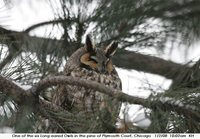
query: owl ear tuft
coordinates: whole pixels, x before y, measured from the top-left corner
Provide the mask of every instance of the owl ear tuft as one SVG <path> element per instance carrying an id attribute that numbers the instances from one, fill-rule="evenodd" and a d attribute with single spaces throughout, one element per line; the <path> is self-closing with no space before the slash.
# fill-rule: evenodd
<path id="1" fill-rule="evenodd" d="M 107 57 L 112 57 L 115 53 L 118 46 L 118 42 L 114 41 L 113 41 L 104 49 L 106 50 L 104 50 Z"/>
<path id="2" fill-rule="evenodd" d="M 86 36 L 85 47 L 87 51 L 88 52 L 95 52 L 95 47 L 92 42 L 91 39 L 91 38 L 89 34 Z"/>

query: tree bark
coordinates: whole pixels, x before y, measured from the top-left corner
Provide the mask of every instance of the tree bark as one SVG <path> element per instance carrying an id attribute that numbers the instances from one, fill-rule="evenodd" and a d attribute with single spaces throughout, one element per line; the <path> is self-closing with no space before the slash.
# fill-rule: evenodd
<path id="1" fill-rule="evenodd" d="M 163 76 L 169 79 L 170 79 L 174 80 L 181 72 L 181 71 L 190 69 L 190 67 L 183 65 L 170 61 L 165 60 L 157 57 L 146 55 L 130 51 L 124 50 L 118 53 L 118 51 L 115 56 L 113 58 L 113 63 L 118 67 L 124 68 L 127 69 L 134 69 L 134 70 L 146 72 Z"/>
<path id="2" fill-rule="evenodd" d="M 27 97 L 31 97 L 31 99 L 33 95 L 29 93 L 28 93 L 23 89 L 14 83 L 10 80 L 9 80 L 4 77 L 0 75 L 0 92 L 2 92 L 6 94 L 8 96 L 12 98 L 15 102 L 19 104 L 24 103 L 26 99 L 24 98 Z"/>

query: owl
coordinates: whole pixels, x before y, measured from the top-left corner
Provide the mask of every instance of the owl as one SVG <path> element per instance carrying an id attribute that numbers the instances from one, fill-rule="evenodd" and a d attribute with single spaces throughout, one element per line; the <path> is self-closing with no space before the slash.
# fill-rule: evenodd
<path id="1" fill-rule="evenodd" d="M 86 130 L 87 128 L 76 130 L 79 132 L 115 132 L 114 127 L 118 117 L 121 105 L 117 100 L 109 96 L 97 91 L 90 89 L 78 86 L 68 85 L 59 85 L 57 90 L 53 97 L 52 102 L 53 103 L 72 113 L 76 115 L 81 115 L 85 120 L 92 121 L 93 123 L 89 122 L 88 127 L 93 130 Z M 116 89 L 121 90 L 121 81 L 116 71 L 111 59 L 115 53 L 118 45 L 118 43 L 114 41 L 110 43 L 107 47 L 102 48 L 98 48 L 93 44 L 91 38 L 87 34 L 84 46 L 80 48 L 71 55 L 68 60 L 65 66 L 64 71 L 64 75 L 68 76 L 77 77 L 83 79 L 100 83 L 112 88 Z M 81 128 L 79 126 L 72 125 L 75 130 Z"/>

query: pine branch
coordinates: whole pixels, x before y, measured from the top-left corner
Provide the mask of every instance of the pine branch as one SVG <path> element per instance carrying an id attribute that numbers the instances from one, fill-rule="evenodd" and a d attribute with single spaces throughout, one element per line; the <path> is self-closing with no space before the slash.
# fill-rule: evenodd
<path id="1" fill-rule="evenodd" d="M 186 106 L 181 103 L 176 103 L 179 102 L 171 98 L 162 98 L 162 97 L 150 99 L 139 98 L 134 96 L 131 96 L 126 94 L 121 91 L 110 88 L 102 84 L 92 81 L 82 79 L 68 76 L 55 76 L 53 77 L 48 77 L 44 79 L 39 82 L 28 91 L 31 93 L 37 93 L 39 96 L 40 91 L 44 90 L 44 89 L 53 85 L 64 84 L 66 84 L 80 86 L 98 91 L 110 96 L 122 102 L 128 102 L 131 104 L 138 104 L 148 108 L 153 109 L 157 107 L 165 111 L 174 111 L 178 113 L 178 114 L 182 114 L 188 118 L 190 118 L 192 117 L 198 120 L 199 118 L 200 120 L 200 111 L 198 107 L 190 105 L 186 105 Z"/>
<path id="2" fill-rule="evenodd" d="M 24 30 L 26 31 L 23 32 L 27 33 L 31 32 L 30 31 L 42 26 L 52 24 L 57 24 L 63 22 L 65 22 L 65 20 L 61 19 L 55 19 L 53 20 L 47 21 L 35 24 L 31 26 Z"/>
<path id="3" fill-rule="evenodd" d="M 22 35 L 21 32 L 14 31 L 10 30 L 8 30 L 0 26 L 0 43 L 5 44 L 8 46 L 8 50 L 9 54 L 6 56 L 0 64 L 0 70 L 2 70 L 6 64 L 10 63 L 17 55 L 18 54 L 20 53 L 20 48 L 19 43 L 20 39 L 18 37 Z"/>
<path id="4" fill-rule="evenodd" d="M 168 97 L 164 97 L 160 96 L 162 97 L 158 97 L 152 98 L 150 99 L 151 103 L 150 101 L 149 105 L 152 105 L 148 107 L 152 109 L 156 109 L 158 108 L 164 111 L 172 111 L 176 112 L 181 115 L 183 115 L 189 119 L 193 118 L 196 121 L 200 122 L 200 111 L 199 107 L 192 105 L 182 103 L 180 100 L 177 100 L 173 98 Z"/>
<path id="5" fill-rule="evenodd" d="M 181 71 L 187 71 L 191 68 L 189 66 L 183 65 L 170 61 L 165 60 L 160 58 L 148 55 L 146 55 L 138 53 L 125 50 L 123 50 L 121 51 L 116 53 L 116 56 L 113 57 L 113 62 L 117 67 L 121 67 L 127 69 L 134 69 L 140 71 L 149 72 L 147 73 L 157 74 L 173 80 L 178 76 Z"/>
<path id="6" fill-rule="evenodd" d="M 116 98 L 120 101 L 132 103 L 137 104 L 143 104 L 146 102 L 145 99 L 134 97 L 126 94 L 118 90 L 115 90 L 97 82 L 86 80 L 69 76 L 50 76 L 52 77 L 47 77 L 44 79 L 40 81 L 29 90 L 30 93 L 35 94 L 37 93 L 39 95 L 41 91 L 51 86 L 59 85 L 62 84 L 66 84 L 80 86 L 87 88 L 96 90 L 100 92 L 104 93 L 108 95 Z"/>
<path id="7" fill-rule="evenodd" d="M 34 95 L 28 92 L 27 92 L 23 89 L 14 83 L 10 80 L 9 80 L 4 77 L 0 75 L 0 91 L 4 93 L 13 99 L 16 103 L 21 104 L 28 101 L 29 102 L 30 102 L 35 98 L 33 97 Z M 28 99 L 31 98 L 30 100 Z"/>
<path id="8" fill-rule="evenodd" d="M 6 57 L 0 64 L 0 70 L 2 70 L 6 64 L 7 64 L 12 60 L 13 56 L 10 52 Z"/>
<path id="9" fill-rule="evenodd" d="M 138 104 L 151 109 L 159 108 L 165 111 L 173 111 L 188 118 L 193 118 L 199 121 L 200 117 L 200 111 L 198 107 L 191 105 L 185 105 L 180 102 L 179 101 L 172 98 L 162 98 L 164 97 L 154 98 L 148 99 L 140 98 L 126 94 L 121 91 L 110 88 L 104 85 L 97 82 L 82 79 L 68 76 L 57 76 L 47 77 L 39 82 L 30 89 L 26 91 L 11 81 L 1 76 L 0 77 L 0 91 L 4 93 L 13 98 L 14 101 L 19 104 L 28 104 L 32 107 L 40 103 L 35 99 L 39 97 L 35 97 L 35 96 L 39 96 L 40 92 L 45 89 L 51 86 L 54 86 L 60 84 L 66 84 L 80 86 L 98 91 L 110 96 L 122 102 L 128 102 L 131 104 Z M 45 106 L 49 106 L 50 104 L 41 100 L 41 104 Z M 59 110 L 60 108 L 56 106 L 55 108 L 53 105 L 50 108 L 55 111 Z"/>
<path id="10" fill-rule="evenodd" d="M 121 67 L 127 69 L 135 69 L 135 70 L 147 72 L 160 75 L 173 80 L 179 75 L 180 71 L 185 70 L 189 70 L 190 68 L 189 66 L 183 65 L 170 61 L 165 60 L 157 57 L 141 54 L 134 52 L 123 50 L 122 50 L 117 51 L 117 52 L 113 58 L 113 62 L 117 67 Z M 4 36 L 8 36 L 12 35 L 16 37 L 17 34 L 17 38 L 18 40 L 16 43 L 19 45 L 17 46 L 24 47 L 20 49 L 26 52 L 34 52 L 38 53 L 44 46 L 45 48 L 46 54 L 52 54 L 52 52 L 58 48 L 63 44 L 63 41 L 54 39 L 38 37 L 30 36 L 26 33 L 20 32 L 22 33 L 4 29 L 1 26 L 0 31 L 2 34 L 5 33 Z M 69 51 L 70 47 L 65 47 L 66 50 Z M 46 42 L 48 44 L 44 45 L 42 45 Z"/>

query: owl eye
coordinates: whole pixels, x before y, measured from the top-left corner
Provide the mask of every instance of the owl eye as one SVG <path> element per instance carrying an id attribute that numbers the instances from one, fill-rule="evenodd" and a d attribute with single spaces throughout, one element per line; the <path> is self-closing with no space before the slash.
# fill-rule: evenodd
<path id="1" fill-rule="evenodd" d="M 95 62 L 98 63 L 97 58 L 96 56 L 91 56 L 90 59 Z"/>
<path id="2" fill-rule="evenodd" d="M 107 66 L 107 63 L 111 60 L 108 58 L 105 63 Z"/>

